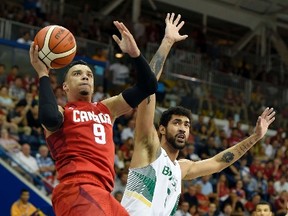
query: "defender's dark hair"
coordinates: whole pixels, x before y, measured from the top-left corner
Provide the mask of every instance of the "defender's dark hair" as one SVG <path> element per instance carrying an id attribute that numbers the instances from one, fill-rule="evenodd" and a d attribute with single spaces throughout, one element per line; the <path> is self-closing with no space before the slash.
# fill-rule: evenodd
<path id="1" fill-rule="evenodd" d="M 177 107 L 171 107 L 163 112 L 160 119 L 159 126 L 161 125 L 165 127 L 167 126 L 169 121 L 171 120 L 173 114 L 174 115 L 186 116 L 189 120 L 191 123 L 192 115 L 191 111 L 185 108 L 180 106 L 175 106 Z"/>
<path id="2" fill-rule="evenodd" d="M 71 68 L 76 65 L 85 65 L 87 66 L 93 71 L 89 65 L 88 64 L 88 63 L 82 60 L 76 60 L 78 61 L 74 61 L 72 62 L 68 65 L 66 70 L 63 75 L 63 79 L 65 82 L 67 74 L 70 69 Z"/>

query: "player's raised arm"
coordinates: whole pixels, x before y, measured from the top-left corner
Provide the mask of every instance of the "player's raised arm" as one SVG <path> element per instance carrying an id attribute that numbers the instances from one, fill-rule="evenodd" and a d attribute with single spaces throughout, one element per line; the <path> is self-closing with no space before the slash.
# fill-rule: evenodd
<path id="1" fill-rule="evenodd" d="M 59 110 L 55 96 L 52 89 L 49 77 L 49 71 L 45 64 L 38 58 L 38 48 L 37 44 L 36 47 L 33 42 L 30 47 L 29 53 L 30 57 L 30 61 L 32 65 L 36 71 L 39 77 L 39 118 L 40 122 L 47 130 L 52 132 L 55 131 L 60 128 L 63 122 L 63 115 L 61 111 L 59 111 Z"/>
<path id="2" fill-rule="evenodd" d="M 179 163 L 181 167 L 182 171 L 182 175 L 183 179 L 187 180 L 196 178 L 200 176 L 203 176 L 219 172 L 231 165 L 241 157 L 252 147 L 260 140 L 261 140 L 266 133 L 270 124 L 275 120 L 275 113 L 273 108 L 266 108 L 263 112 L 258 118 L 255 129 L 255 132 L 247 138 L 235 145 L 219 153 L 213 157 L 209 159 L 204 160 L 195 162 L 188 160 L 180 160 Z"/>
<path id="3" fill-rule="evenodd" d="M 135 134 L 135 140 L 134 151 L 131 163 L 131 167 L 141 167 L 145 166 L 149 164 L 157 158 L 157 150 L 160 149 L 160 142 L 155 128 L 153 123 L 154 119 L 155 105 L 156 105 L 155 98 L 155 94 L 153 94 L 139 104 L 137 111 L 136 123 Z M 150 62 L 150 66 L 153 72 L 156 74 L 157 80 L 160 78 L 163 68 L 166 59 L 170 50 L 174 43 L 183 40 L 187 38 L 187 35 L 180 35 L 179 32 L 183 25 L 184 25 L 184 21 L 180 21 L 182 15 L 178 15 L 175 20 L 175 15 L 173 12 L 172 14 L 168 13 L 165 20 L 166 26 L 165 30 L 165 34 L 160 46 Z"/>
<path id="4" fill-rule="evenodd" d="M 104 100 L 103 103 L 108 107 L 114 118 L 124 114 L 132 108 L 134 108 L 139 105 L 141 101 L 150 95 L 156 92 L 157 88 L 157 81 L 155 75 L 152 71 L 143 55 L 141 53 L 132 35 L 126 27 L 122 22 L 114 21 L 114 25 L 116 26 L 119 31 L 121 35 L 121 39 L 117 36 L 113 34 L 113 38 L 123 52 L 129 54 L 134 65 L 136 69 L 137 76 L 137 80 L 134 86 L 123 91 L 120 95 Z"/>

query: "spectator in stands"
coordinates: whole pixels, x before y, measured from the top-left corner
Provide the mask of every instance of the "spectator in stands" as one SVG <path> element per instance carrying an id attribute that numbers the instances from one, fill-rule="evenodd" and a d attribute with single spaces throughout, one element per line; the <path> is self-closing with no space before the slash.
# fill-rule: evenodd
<path id="1" fill-rule="evenodd" d="M 7 129 L 6 128 L 2 128 L 1 131 L 0 145 L 8 152 L 12 154 L 13 155 L 21 150 L 21 145 L 14 139 L 10 137 Z"/>
<path id="2" fill-rule="evenodd" d="M 202 147 L 200 152 L 199 152 L 201 159 L 206 159 L 211 157 L 217 154 L 218 152 L 217 146 L 216 145 L 215 138 L 212 136 L 210 136 L 208 137 L 206 142 L 203 142 L 204 145 Z"/>
<path id="3" fill-rule="evenodd" d="M 232 131 L 235 126 L 235 122 L 234 118 L 229 117 L 227 120 L 227 124 L 225 124 L 223 129 L 224 129 L 226 136 L 228 139 L 231 135 Z"/>
<path id="4" fill-rule="evenodd" d="M 209 205 L 209 209 L 207 213 L 202 216 L 218 216 L 219 213 L 217 211 L 217 207 L 216 203 L 211 202 Z"/>
<path id="5" fill-rule="evenodd" d="M 47 179 L 53 179 L 54 177 L 55 168 L 54 163 L 50 156 L 48 156 L 49 151 L 46 145 L 42 145 L 39 147 L 39 151 L 37 155 L 36 154 L 36 159 L 39 169 L 40 174 L 46 178 Z"/>
<path id="6" fill-rule="evenodd" d="M 242 140 L 242 138 L 241 138 L 237 127 L 233 127 L 231 133 L 230 137 L 228 139 L 228 145 L 229 147 L 233 146 Z"/>
<path id="7" fill-rule="evenodd" d="M 18 101 L 25 98 L 26 91 L 25 90 L 23 87 L 23 81 L 21 77 L 20 76 L 16 76 L 18 77 L 15 77 L 15 79 L 14 83 L 10 85 L 9 90 L 9 95 L 15 102 L 19 102 Z"/>
<path id="8" fill-rule="evenodd" d="M 274 153 L 273 146 L 272 147 L 270 140 L 271 142 L 271 138 L 270 136 L 266 136 L 263 143 L 262 144 L 262 145 L 265 150 L 265 155 L 270 159 L 272 159 Z"/>
<path id="9" fill-rule="evenodd" d="M 209 175 L 201 177 L 201 179 L 196 182 L 196 184 L 200 184 L 202 189 L 201 190 L 202 194 L 203 194 L 208 196 L 213 194 L 213 187 L 211 182 L 209 181 L 211 177 L 212 176 Z"/>
<path id="10" fill-rule="evenodd" d="M 98 102 L 104 99 L 105 97 L 104 89 L 102 85 L 100 85 L 95 88 L 96 90 L 93 96 L 93 97 L 92 101 L 94 102 Z"/>
<path id="11" fill-rule="evenodd" d="M 0 112 L 0 128 L 2 129 L 4 128 L 9 130 L 11 136 L 12 134 L 14 139 L 18 140 L 18 134 L 15 133 L 18 132 L 18 128 L 17 124 L 13 123 L 14 122 L 7 121 L 7 117 L 1 109 Z"/>
<path id="12" fill-rule="evenodd" d="M 124 160 L 126 161 L 131 159 L 132 155 L 133 148 L 134 144 L 134 139 L 132 137 L 128 137 L 124 142 L 122 146 L 121 144 L 120 150 L 123 152 Z"/>
<path id="13" fill-rule="evenodd" d="M 13 85 L 15 81 L 17 76 L 18 76 L 19 70 L 19 66 L 17 65 L 13 65 L 10 70 L 10 71 L 7 76 L 6 79 L 6 83 L 9 87 L 12 83 Z"/>
<path id="14" fill-rule="evenodd" d="M 11 216 L 44 216 L 44 213 L 40 210 L 36 208 L 33 204 L 29 202 L 30 194 L 28 190 L 22 188 L 19 200 L 15 201 L 12 205 L 11 208 Z"/>
<path id="15" fill-rule="evenodd" d="M 26 116 L 26 125 L 31 128 L 31 135 L 35 137 L 37 139 L 38 143 L 34 143 L 38 146 L 41 143 L 46 142 L 44 141 L 43 130 L 40 123 L 38 113 L 38 103 L 32 103 L 32 104 L 29 110 L 27 111 Z"/>
<path id="16" fill-rule="evenodd" d="M 277 196 L 283 192 L 284 191 L 288 192 L 288 184 L 287 180 L 286 173 L 282 173 L 284 174 L 281 176 L 279 180 L 275 181 L 274 185 L 274 189 L 276 193 Z"/>
<path id="17" fill-rule="evenodd" d="M 36 160 L 39 168 L 39 172 L 43 179 L 42 178 L 43 185 L 47 193 L 47 194 L 51 194 L 53 190 L 54 186 L 55 178 L 54 174 L 55 172 L 55 168 L 53 160 L 48 155 L 49 151 L 46 145 L 41 145 L 37 154 L 36 155 Z"/>
<path id="18" fill-rule="evenodd" d="M 227 88 L 226 92 L 223 98 L 224 112 L 224 116 L 225 118 L 230 117 L 234 117 L 234 113 L 235 113 L 237 109 L 236 105 L 235 94 L 232 89 L 233 88 Z"/>
<path id="19" fill-rule="evenodd" d="M 277 158 L 275 158 L 274 161 L 273 166 L 274 164 L 274 170 L 272 175 L 275 181 L 279 180 L 283 174 L 283 172 L 282 171 L 284 166 L 283 165 L 281 160 Z"/>
<path id="20" fill-rule="evenodd" d="M 124 152 L 119 149 L 116 149 L 115 159 L 114 161 L 115 169 L 116 173 L 119 173 L 119 171 L 124 169 L 125 165 L 125 163 Z"/>
<path id="21" fill-rule="evenodd" d="M 115 192 L 119 191 L 123 193 L 121 194 L 123 194 L 127 184 L 128 173 L 124 171 L 122 172 L 120 172 L 119 177 L 117 175 L 116 178 L 114 188 L 112 192 L 112 194 L 116 195 L 115 194 Z"/>
<path id="22" fill-rule="evenodd" d="M 250 179 L 250 181 L 247 187 L 247 191 L 249 195 L 250 195 L 256 192 L 256 193 L 260 194 L 262 199 L 267 200 L 268 198 L 268 183 L 266 179 L 265 178 L 263 170 L 258 170 L 256 173 L 256 175 L 253 175 Z M 252 185 L 254 186 L 251 186 Z"/>
<path id="23" fill-rule="evenodd" d="M 17 39 L 17 42 L 22 44 L 31 45 L 32 41 L 31 39 L 31 35 L 29 31 L 25 31 L 21 37 Z"/>
<path id="24" fill-rule="evenodd" d="M 13 100 L 8 93 L 8 88 L 5 86 L 1 86 L 0 89 L 0 106 L 3 112 L 8 113 L 8 111 L 14 108 L 15 104 Z"/>
<path id="25" fill-rule="evenodd" d="M 247 160 L 246 158 L 242 158 L 241 160 L 240 158 L 240 166 L 239 168 L 240 176 L 244 183 L 247 184 L 249 182 L 251 174 L 250 175 L 250 170 L 248 166 L 247 165 Z"/>
<path id="26" fill-rule="evenodd" d="M 219 178 L 217 183 L 216 192 L 220 201 L 223 202 L 227 199 L 230 193 L 230 191 L 226 175 L 224 174 L 220 174 Z"/>
<path id="27" fill-rule="evenodd" d="M 217 126 L 214 118 L 212 117 L 210 117 L 207 124 L 207 130 L 208 136 L 216 137 L 214 138 L 217 139 L 219 135 L 219 130 L 218 126 Z"/>
<path id="28" fill-rule="evenodd" d="M 200 216 L 199 212 L 198 211 L 198 206 L 196 205 L 192 205 L 189 207 L 189 211 L 187 212 L 189 212 L 191 216 Z"/>
<path id="29" fill-rule="evenodd" d="M 31 174 L 39 174 L 39 168 L 36 159 L 31 154 L 31 148 L 29 144 L 27 143 L 26 143 L 22 145 L 21 153 L 20 151 L 17 155 L 17 160 L 18 164 L 22 166 L 25 170 Z M 18 168 L 16 168 L 18 166 L 14 167 L 19 171 L 22 172 L 20 171 L 24 172 Z"/>
<path id="30" fill-rule="evenodd" d="M 124 142 L 130 137 L 134 138 L 132 137 L 134 137 L 135 123 L 135 119 L 130 119 L 127 125 L 128 126 L 124 128 L 121 133 L 121 138 L 122 142 Z"/>
<path id="31" fill-rule="evenodd" d="M 258 193 L 254 193 L 254 195 L 253 193 L 249 201 L 246 202 L 245 207 L 248 212 L 248 213 L 252 214 L 252 213 L 255 209 L 257 204 L 260 202 L 261 198 L 261 197 Z"/>
<path id="32" fill-rule="evenodd" d="M 257 171 L 264 171 L 264 169 L 263 165 L 259 159 L 260 158 L 254 157 L 256 158 L 253 158 L 252 164 L 250 166 L 250 171 L 251 175 L 256 176 Z"/>
<path id="33" fill-rule="evenodd" d="M 223 208 L 224 209 L 220 212 L 219 216 L 232 216 L 233 208 L 231 204 L 230 203 L 226 203 Z"/>
<path id="34" fill-rule="evenodd" d="M 199 154 L 196 154 L 194 144 L 190 144 L 186 146 L 187 150 L 187 157 L 186 159 L 192 160 L 194 161 L 198 161 L 202 159 L 197 155 Z"/>
<path id="35" fill-rule="evenodd" d="M 279 196 L 279 197 L 275 199 L 275 204 L 274 202 L 276 216 L 283 216 L 287 214 L 287 208 L 288 196 L 288 192 L 284 191 L 282 191 Z"/>
<path id="36" fill-rule="evenodd" d="M 198 200 L 196 196 L 197 190 L 196 191 L 196 187 L 195 185 L 191 185 L 188 187 L 188 191 L 183 194 L 183 200 L 188 202 L 190 206 L 195 205 L 199 206 L 198 205 Z"/>
<path id="37" fill-rule="evenodd" d="M 4 85 L 5 83 L 6 85 L 7 77 L 7 76 L 5 72 L 6 68 L 5 64 L 1 64 L 0 62 L 0 86 Z"/>
<path id="38" fill-rule="evenodd" d="M 196 197 L 198 201 L 198 210 L 200 214 L 201 215 L 207 213 L 209 209 L 209 205 L 210 201 L 209 202 L 209 197 L 205 195 L 201 192 L 202 190 L 202 189 L 201 185 L 197 184 L 195 185 L 196 187 Z"/>
<path id="39" fill-rule="evenodd" d="M 230 193 L 228 198 L 222 203 L 220 203 L 220 208 L 222 209 L 224 205 L 224 209 L 227 204 L 230 204 L 232 208 L 232 214 L 235 215 L 243 215 L 245 210 L 244 206 L 241 202 L 239 198 L 236 193 L 236 191 L 232 190 L 230 190 Z"/>
<path id="40" fill-rule="evenodd" d="M 240 178 L 238 181 L 237 179 L 236 185 L 234 189 L 232 189 L 232 192 L 236 194 L 237 196 L 237 197 L 242 204 L 245 204 L 247 202 L 246 197 L 246 193 L 244 189 L 243 188 L 243 182 Z"/>
<path id="41" fill-rule="evenodd" d="M 29 88 L 28 92 L 32 94 L 33 96 L 33 100 L 34 98 L 37 102 L 39 100 L 38 95 L 39 94 L 38 89 L 38 85 L 35 83 L 34 83 L 30 85 Z"/>
<path id="42" fill-rule="evenodd" d="M 112 83 L 113 87 L 117 92 L 122 90 L 128 83 L 128 82 L 130 71 L 129 67 L 125 65 L 123 60 L 121 59 L 117 59 L 119 60 L 115 62 L 110 65 L 108 69 L 112 78 Z"/>
<path id="43" fill-rule="evenodd" d="M 260 201 L 256 206 L 255 211 L 255 216 L 273 216 L 271 204 L 268 202 L 264 201 Z"/>
<path id="44" fill-rule="evenodd" d="M 195 183 L 197 185 L 201 185 L 201 193 L 208 197 L 210 199 L 208 200 L 212 200 L 214 201 L 218 199 L 217 194 L 214 192 L 213 187 L 213 186 L 210 179 L 211 179 L 211 175 L 207 175 L 207 176 L 200 177 L 202 178 Z"/>
<path id="45" fill-rule="evenodd" d="M 192 215 L 188 212 L 189 210 L 189 203 L 185 201 L 184 201 L 179 205 L 179 209 L 176 211 L 175 216 L 190 216 Z"/>
<path id="46" fill-rule="evenodd" d="M 194 97 L 198 99 L 199 102 L 198 111 L 197 113 L 200 115 L 205 115 L 203 114 L 209 115 L 213 114 L 213 112 L 211 100 L 211 93 L 208 86 L 205 84 L 200 84 L 198 85 L 197 85 L 193 92 L 194 92 Z"/>

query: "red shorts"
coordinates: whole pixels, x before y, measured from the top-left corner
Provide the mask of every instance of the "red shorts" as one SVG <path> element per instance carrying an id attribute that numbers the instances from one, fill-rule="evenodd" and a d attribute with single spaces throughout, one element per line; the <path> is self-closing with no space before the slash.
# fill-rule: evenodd
<path id="1" fill-rule="evenodd" d="M 100 182 L 94 177 L 93 182 L 91 176 L 91 175 L 79 175 L 64 180 L 58 185 L 56 187 L 53 191 L 52 199 L 53 207 L 56 216 L 130 216 L 127 212 L 115 198 L 111 194 L 111 193 L 104 189 Z"/>

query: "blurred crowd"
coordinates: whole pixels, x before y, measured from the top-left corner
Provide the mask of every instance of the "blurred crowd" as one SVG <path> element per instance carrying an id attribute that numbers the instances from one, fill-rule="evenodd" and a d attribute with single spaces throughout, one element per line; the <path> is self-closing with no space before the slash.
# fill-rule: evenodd
<path id="1" fill-rule="evenodd" d="M 256 122 L 258 116 L 267 105 L 275 108 L 277 113 L 277 122 L 273 123 L 276 134 L 272 136 L 267 136 L 253 147 L 242 159 L 220 173 L 183 183 L 183 191 L 176 215 L 210 216 L 215 215 L 252 215 L 256 205 L 261 199 L 272 203 L 273 211 L 277 216 L 285 215 L 288 198 L 288 141 L 287 128 L 288 106 L 279 106 L 276 101 L 265 101 L 263 85 L 255 86 L 250 96 L 250 101 L 246 101 L 244 94 L 228 87 L 221 97 L 216 97 L 214 93 L 205 83 L 180 80 L 161 79 L 158 86 L 157 97 L 157 106 L 166 108 L 177 105 L 182 105 L 190 109 L 198 117 L 193 119 L 190 136 L 186 147 L 180 153 L 179 158 L 184 158 L 196 161 L 209 158 L 221 151 L 238 143 L 250 134 Z M 0 146 L 9 157 L 5 159 L 16 170 L 37 186 L 46 195 L 50 196 L 54 186 L 58 183 L 54 163 L 46 146 L 42 128 L 38 118 L 38 81 L 36 77 L 21 73 L 21 66 L 15 65 L 8 69 L 3 62 L 0 66 Z M 58 24 L 67 27 L 74 35 L 107 43 L 105 35 L 113 34 L 112 20 L 99 21 L 89 5 L 85 4 L 78 18 L 67 15 L 59 17 L 48 1 L 25 0 L 23 5 L 16 3 L 6 2 L 0 6 L 0 17 L 37 26 L 44 26 L 48 24 Z M 211 64 L 216 70 L 276 85 L 285 85 L 285 79 L 279 80 L 263 67 L 257 68 L 242 61 L 240 65 L 221 55 L 221 48 L 216 44 L 212 44 L 200 30 L 191 31 L 191 38 L 188 46 L 178 48 L 191 50 L 196 53 L 200 53 L 207 64 Z M 114 125 L 114 141 L 116 146 L 115 157 L 115 168 L 116 174 L 115 187 L 112 193 L 120 202 L 126 185 L 128 170 L 133 152 L 134 138 L 135 116 L 137 109 L 117 119 Z M 133 68 L 121 59 L 106 65 L 104 84 L 95 86 L 96 91 L 93 98 L 95 102 L 118 93 L 133 82 Z M 138 23 L 132 24 L 127 17 L 125 22 L 135 33 L 135 39 L 144 50 L 147 43 L 159 43 L 164 25 L 159 21 L 150 22 L 148 17 L 142 17 Z M 66 102 L 65 95 L 55 73 L 51 73 L 50 77 L 53 89 L 59 105 L 64 106 Z M 98 52 L 92 57 L 97 60 L 106 61 L 107 57 Z M 224 125 L 217 125 L 216 118 L 225 121 Z M 27 37 L 26 41 L 32 40 Z"/>

